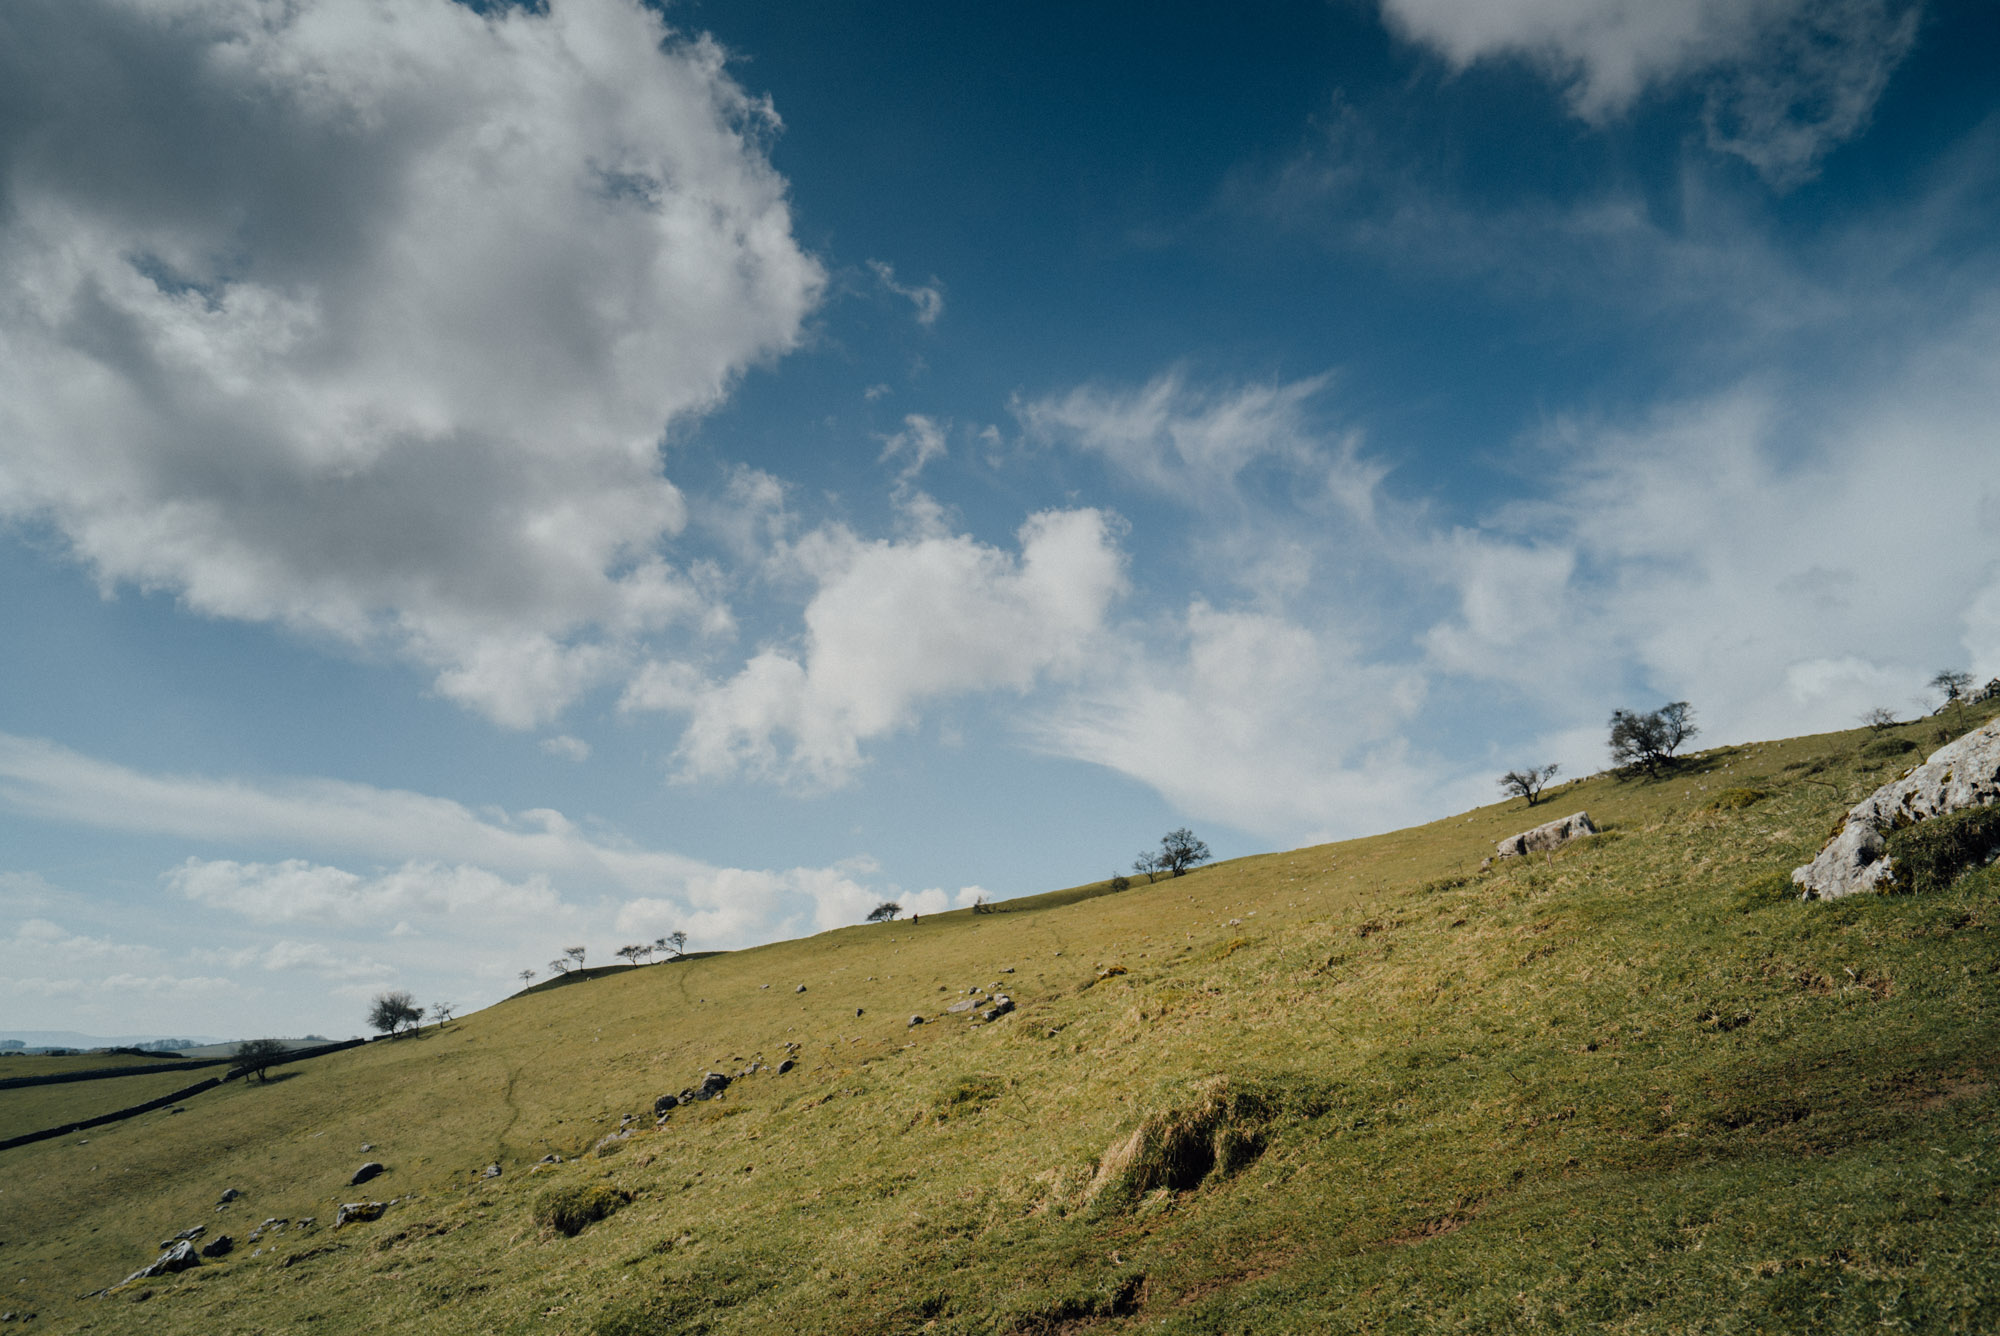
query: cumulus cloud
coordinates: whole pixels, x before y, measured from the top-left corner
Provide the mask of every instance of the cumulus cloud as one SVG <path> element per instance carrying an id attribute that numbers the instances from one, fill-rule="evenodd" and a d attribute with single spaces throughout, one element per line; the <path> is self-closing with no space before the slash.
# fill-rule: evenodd
<path id="1" fill-rule="evenodd" d="M 542 740 L 540 745 L 542 750 L 549 755 L 574 762 L 580 763 L 588 759 L 592 750 L 588 743 L 571 735 L 555 735 Z"/>
<path id="2" fill-rule="evenodd" d="M 1048 675 L 1068 673 L 1087 660 L 1111 603 L 1124 587 L 1123 561 L 1109 517 L 1095 509 L 1039 512 L 1018 530 L 1019 556 L 961 535 L 930 533 L 906 540 L 867 541 L 839 528 L 820 530 L 792 548 L 791 557 L 817 587 L 804 613 L 805 642 L 801 653 L 774 647 L 753 656 L 734 677 L 716 683 L 679 664 L 657 664 L 626 693 L 626 708 L 684 711 L 689 717 L 677 754 L 682 776 L 693 779 L 744 772 L 811 785 L 840 784 L 861 764 L 861 743 L 911 725 L 924 703 L 946 696 L 997 690 L 1027 692 Z"/>
<path id="3" fill-rule="evenodd" d="M 1530 60 L 1564 83 L 1576 114 L 1598 122 L 1627 110 L 1648 89 L 1698 77 L 1706 84 L 1706 122 L 1712 147 L 1743 157 L 1775 184 L 1789 184 L 1809 175 L 1819 156 L 1863 127 L 1889 78 L 1915 39 L 1921 5 L 1900 0 L 1532 0 L 1501 0 L 1473 5 L 1447 0 L 1383 0 L 1384 15 L 1392 29 L 1431 48 L 1461 70 L 1483 59 L 1512 57 Z"/>
<path id="4" fill-rule="evenodd" d="M 356 643 L 387 643 L 436 673 L 437 689 L 511 726 L 531 726 L 628 666 L 639 638 L 714 621 L 712 600 L 661 552 L 686 521 L 684 498 L 660 470 L 662 431 L 717 404 L 743 367 L 791 348 L 824 283 L 821 269 L 792 239 L 785 188 L 762 149 L 777 117 L 733 82 L 714 43 L 673 35 L 639 0 L 565 0 L 480 13 L 450 0 L 34 0 L 8 8 L 0 80 L 37 118 L 0 117 L 0 164 L 9 206 L 0 228 L 0 515 L 49 523 L 104 585 L 166 589 L 205 615 L 276 622 Z"/>

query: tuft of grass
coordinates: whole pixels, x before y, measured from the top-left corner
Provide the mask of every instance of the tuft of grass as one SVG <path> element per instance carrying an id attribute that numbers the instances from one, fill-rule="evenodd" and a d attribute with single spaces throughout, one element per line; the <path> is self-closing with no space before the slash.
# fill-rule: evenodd
<path id="1" fill-rule="evenodd" d="M 1764 789 L 1744 786 L 1725 789 L 1715 795 L 1706 806 L 1706 810 L 1714 812 L 1739 811 L 1751 807 L 1769 797 L 1769 792 Z"/>
<path id="2" fill-rule="evenodd" d="M 1263 1153 L 1272 1124 L 1285 1114 L 1324 1111 L 1324 1099 L 1302 1099 L 1273 1083 L 1216 1075 L 1197 1084 L 1192 1098 L 1148 1116 L 1132 1132 L 1112 1145 L 1103 1155 L 1088 1195 L 1131 1204 L 1157 1188 L 1182 1193 L 1213 1179 L 1231 1176 Z"/>
<path id="3" fill-rule="evenodd" d="M 1990 862 L 2000 850 L 2000 803 L 1933 818 L 1893 831 L 1886 840 L 1886 854 L 1892 861 L 1897 888 L 1922 894 L 1945 890 L 1964 873 Z"/>
<path id="4" fill-rule="evenodd" d="M 573 1238 L 590 1224 L 607 1218 L 631 1200 L 631 1194 L 602 1183 L 565 1185 L 545 1192 L 536 1204 L 535 1219 L 545 1229 Z"/>
<path id="5" fill-rule="evenodd" d="M 1861 755 L 1868 758 L 1891 759 L 1918 751 L 1919 743 L 1905 736 L 1885 736 L 1870 741 L 1861 748 Z"/>

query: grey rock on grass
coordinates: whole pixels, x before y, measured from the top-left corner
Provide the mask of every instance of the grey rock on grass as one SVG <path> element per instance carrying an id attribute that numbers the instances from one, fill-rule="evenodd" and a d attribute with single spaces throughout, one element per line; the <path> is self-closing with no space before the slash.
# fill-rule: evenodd
<path id="1" fill-rule="evenodd" d="M 2000 801 L 2000 718 L 1937 749 L 1921 766 L 1882 786 L 1849 810 L 1835 835 L 1812 862 L 1793 870 L 1792 879 L 1805 899 L 1833 899 L 1882 888 L 1894 878 L 1893 860 L 1885 856 L 1888 833 L 1926 819 Z"/>
<path id="2" fill-rule="evenodd" d="M 1497 856 L 1503 858 L 1548 851 L 1573 839 L 1598 833 L 1598 829 L 1591 820 L 1587 812 L 1579 812 L 1509 837 L 1497 844 Z"/>
<path id="3" fill-rule="evenodd" d="M 382 1174 L 385 1170 L 385 1166 L 379 1162 L 371 1162 L 363 1163 L 354 1173 L 350 1179 L 350 1185 L 360 1185 Z"/>

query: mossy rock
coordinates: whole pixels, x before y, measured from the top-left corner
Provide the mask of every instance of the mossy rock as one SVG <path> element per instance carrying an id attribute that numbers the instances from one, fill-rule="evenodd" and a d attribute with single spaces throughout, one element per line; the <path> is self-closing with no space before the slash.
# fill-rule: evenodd
<path id="1" fill-rule="evenodd" d="M 1892 861 L 1895 886 L 1900 890 L 1919 893 L 1945 890 L 1962 875 L 1993 860 L 2000 851 L 2000 803 L 1966 810 L 1908 825 L 1887 835 L 1886 854 Z"/>
<path id="2" fill-rule="evenodd" d="M 1749 808 L 1769 796 L 1767 791 L 1752 787 L 1734 787 L 1719 792 L 1707 805 L 1707 810 L 1714 812 L 1735 811 Z"/>

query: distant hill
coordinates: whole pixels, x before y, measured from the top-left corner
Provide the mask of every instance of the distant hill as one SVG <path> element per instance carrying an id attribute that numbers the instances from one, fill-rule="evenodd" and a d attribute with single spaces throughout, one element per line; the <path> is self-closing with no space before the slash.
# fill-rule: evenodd
<path id="1" fill-rule="evenodd" d="M 183 1040 L 190 1044 L 213 1044 L 227 1042 L 212 1036 L 171 1035 L 155 1034 L 107 1037 L 72 1031 L 43 1030 L 39 1031 L 9 1030 L 0 1032 L 0 1043 L 17 1042 L 26 1048 L 62 1047 L 83 1050 L 154 1043 L 165 1040 Z"/>
<path id="2" fill-rule="evenodd" d="M 1411 829 L 1218 864 L 1115 892 L 1105 884 L 691 960 L 613 969 L 517 996 L 450 1024 L 229 1082 L 168 1108 L 0 1153 L 0 1239 L 10 1306 L 51 1329 L 189 1336 L 219 1331 L 690 1336 L 1353 1332 L 1987 1332 L 2000 1330 L 2000 864 L 1972 869 L 1938 892 L 1801 903 L 1788 880 L 1855 800 L 1994 711 L 1991 706 L 1897 727 L 1711 749 L 1652 779 L 1600 775 Z M 1545 853 L 1485 862 L 1500 839 L 1584 809 L 1601 831 Z M 119 1283 L 194 1227 L 235 1244 L 182 1273 Z M 162 1078 L 139 1075 L 131 1092 L 51 1086 L 19 1097 L 134 1107 Z"/>

